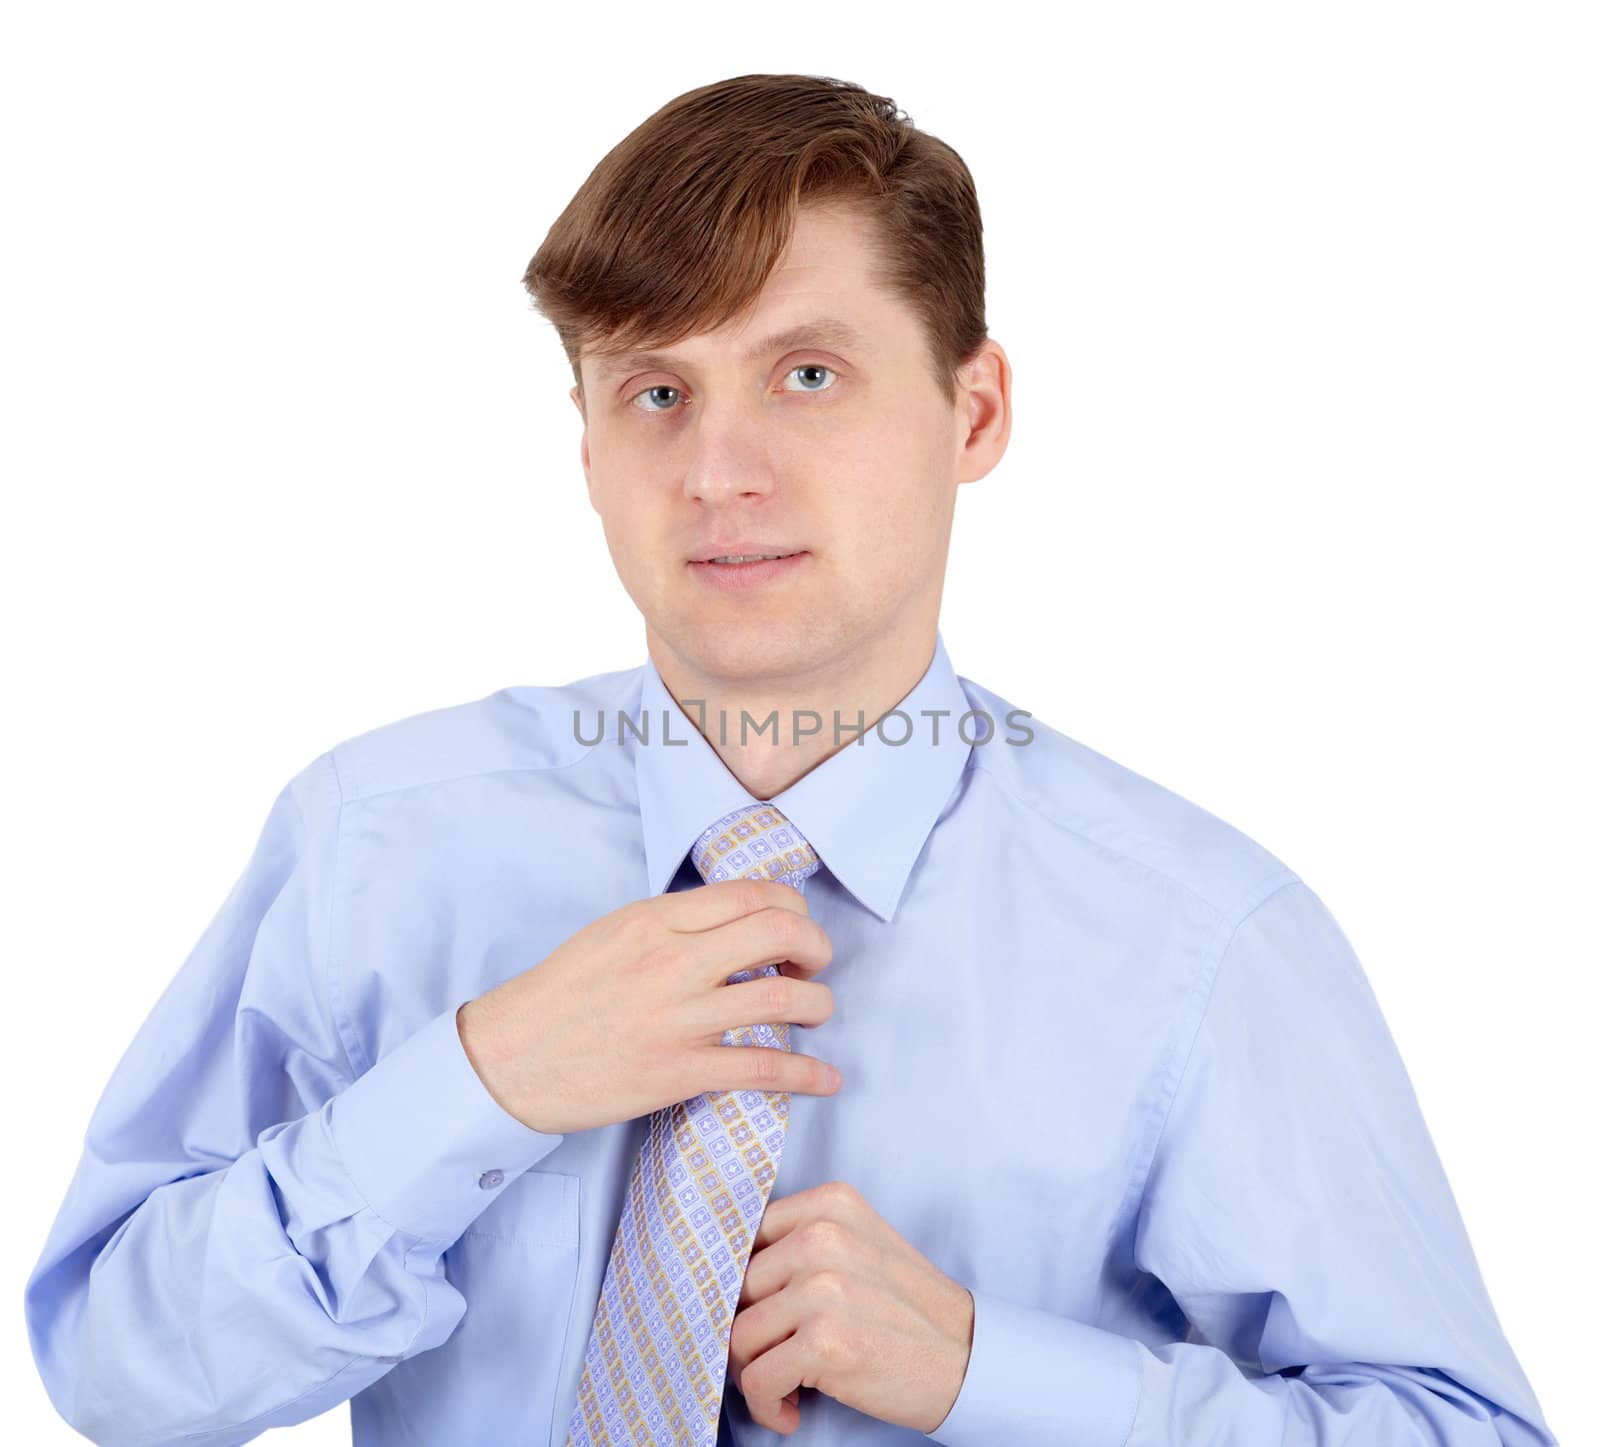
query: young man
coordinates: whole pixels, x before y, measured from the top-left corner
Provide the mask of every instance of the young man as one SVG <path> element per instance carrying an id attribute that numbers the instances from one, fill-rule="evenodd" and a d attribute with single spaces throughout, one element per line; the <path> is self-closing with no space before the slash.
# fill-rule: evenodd
<path id="1" fill-rule="evenodd" d="M 1010 366 L 984 328 L 981 225 L 967 168 L 882 98 L 815 76 L 746 76 L 686 94 L 648 120 L 597 167 L 533 260 L 526 281 L 572 358 L 587 491 L 646 635 L 643 665 L 557 687 L 519 687 L 387 725 L 332 747 L 284 788 L 243 877 L 119 1064 L 90 1125 L 84 1157 L 26 1291 L 31 1345 L 54 1404 L 97 1442 L 239 1442 L 349 1401 L 359 1444 L 894 1442 L 1117 1447 L 1553 1443 L 1494 1313 L 1407 1076 L 1359 963 L 1321 899 L 1286 865 L 1218 818 L 1051 729 L 953 670 L 937 626 L 956 489 L 997 464 L 1010 434 Z"/>

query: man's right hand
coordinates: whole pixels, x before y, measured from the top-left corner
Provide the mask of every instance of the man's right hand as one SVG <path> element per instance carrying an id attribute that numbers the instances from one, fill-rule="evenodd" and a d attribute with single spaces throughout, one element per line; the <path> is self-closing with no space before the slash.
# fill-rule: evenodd
<path id="1" fill-rule="evenodd" d="M 839 1086 L 830 1066 L 813 1057 L 773 1047 L 722 1045 L 723 1032 L 740 1025 L 787 1022 L 813 1026 L 832 1016 L 832 991 L 812 978 L 831 962 L 832 945 L 798 889 L 772 881 L 728 880 L 629 903 L 582 928 L 540 963 L 459 1007 L 456 1023 L 469 1060 L 496 1102 L 533 1130 L 561 1135 L 639 1117 L 706 1092 L 751 1089 L 831 1096 Z M 773 962 L 781 974 L 728 985 L 730 975 Z"/>

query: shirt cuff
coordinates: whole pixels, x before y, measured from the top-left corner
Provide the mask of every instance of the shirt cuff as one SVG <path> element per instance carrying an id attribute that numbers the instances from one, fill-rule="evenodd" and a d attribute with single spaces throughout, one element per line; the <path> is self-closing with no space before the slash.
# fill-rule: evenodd
<path id="1" fill-rule="evenodd" d="M 1009 1447 L 1125 1447 L 1143 1389 L 1140 1345 L 1133 1339 L 1088 1324 L 1015 1303 L 970 1288 L 974 1303 L 973 1339 L 966 1375 L 956 1400 L 945 1420 L 926 1437 L 947 1447 L 990 1447 L 1001 1441 Z"/>
<path id="2" fill-rule="evenodd" d="M 460 1001 L 425 1025 L 327 1103 L 329 1130 L 346 1172 L 371 1209 L 391 1227 L 424 1241 L 453 1244 L 511 1181 L 554 1150 L 566 1137 L 533 1130 L 504 1109 L 488 1091 L 468 1057 L 456 1024 Z"/>

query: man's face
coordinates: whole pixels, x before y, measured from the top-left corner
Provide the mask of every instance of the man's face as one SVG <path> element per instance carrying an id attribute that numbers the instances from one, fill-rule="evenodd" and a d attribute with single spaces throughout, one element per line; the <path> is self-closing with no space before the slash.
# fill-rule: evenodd
<path id="1" fill-rule="evenodd" d="M 769 278 L 748 323 L 697 335 L 669 348 L 662 362 L 580 357 L 583 391 L 572 390 L 586 423 L 581 453 L 588 489 L 621 582 L 646 621 L 648 641 L 705 678 L 780 684 L 812 672 L 892 657 L 897 642 L 923 638 L 937 621 L 957 484 L 989 470 L 1005 443 L 978 458 L 963 447 L 969 403 L 947 404 L 930 371 L 923 334 L 914 314 L 870 277 L 864 219 L 846 208 L 803 208 L 788 250 Z M 825 320 L 851 328 L 859 338 L 765 341 L 804 323 Z M 785 561 L 755 566 L 704 561 L 729 553 L 794 554 Z"/>

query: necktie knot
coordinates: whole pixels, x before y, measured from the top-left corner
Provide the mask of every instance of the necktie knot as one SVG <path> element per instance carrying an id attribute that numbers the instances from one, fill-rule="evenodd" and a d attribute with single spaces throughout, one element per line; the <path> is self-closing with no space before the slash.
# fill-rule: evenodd
<path id="1" fill-rule="evenodd" d="M 702 833 L 689 852 L 696 867 L 707 883 L 736 878 L 770 879 L 801 889 L 805 880 L 820 868 L 820 857 L 798 829 L 778 808 L 766 802 L 743 806 L 721 817 Z"/>

